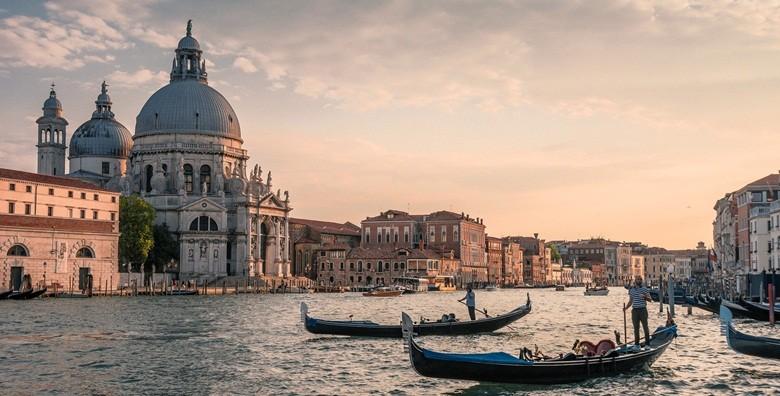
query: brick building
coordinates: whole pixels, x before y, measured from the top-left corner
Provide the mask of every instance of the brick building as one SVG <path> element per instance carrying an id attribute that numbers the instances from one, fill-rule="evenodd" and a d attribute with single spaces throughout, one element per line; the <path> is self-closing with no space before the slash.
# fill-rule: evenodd
<path id="1" fill-rule="evenodd" d="M 24 276 L 29 275 L 34 285 L 77 291 L 86 287 L 87 280 L 91 275 L 94 287 L 104 286 L 108 283 L 111 288 L 116 288 L 120 281 L 118 271 L 118 248 L 119 194 L 76 179 L 38 174 L 0 168 L 0 257 L 2 261 L 0 268 L 0 288 L 18 289 Z"/>
<path id="2" fill-rule="evenodd" d="M 289 218 L 292 249 L 293 274 L 297 276 L 305 276 L 311 279 L 317 279 L 317 267 L 316 258 L 322 249 L 331 248 L 352 248 L 360 245 L 360 227 L 349 222 L 341 223 L 295 218 Z"/>

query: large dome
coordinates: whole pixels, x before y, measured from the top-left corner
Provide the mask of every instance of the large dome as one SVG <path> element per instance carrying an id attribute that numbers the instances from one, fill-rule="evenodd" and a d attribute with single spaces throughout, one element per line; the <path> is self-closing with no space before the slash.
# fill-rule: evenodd
<path id="1" fill-rule="evenodd" d="M 180 40 L 172 66 L 170 83 L 157 91 L 149 98 L 136 118 L 135 138 L 147 135 L 179 133 L 201 134 L 225 137 L 241 140 L 240 128 L 237 116 L 228 101 L 216 90 L 207 85 L 206 61 L 202 59 L 202 53 L 198 41 L 191 35 L 192 23 L 188 20 L 186 36 Z"/>
<path id="2" fill-rule="evenodd" d="M 173 81 L 156 92 L 148 99 L 137 117 L 136 122 L 135 136 L 169 133 L 187 133 L 206 134 L 241 139 L 240 127 L 237 116 L 229 103 L 220 93 L 203 82 L 193 79 L 186 79 Z"/>
<path id="3" fill-rule="evenodd" d="M 71 138 L 69 150 L 69 158 L 86 157 L 84 156 L 127 158 L 129 156 L 133 143 L 130 132 L 120 123 L 113 119 L 91 119 L 78 127 Z"/>
<path id="4" fill-rule="evenodd" d="M 97 108 L 93 113 L 91 119 L 78 127 L 72 136 L 69 149 L 69 158 L 88 157 L 104 157 L 127 158 L 133 145 L 132 137 L 130 133 L 122 124 L 115 120 L 111 107 L 112 103 L 107 91 L 107 85 L 104 80 L 101 86 L 101 91 L 95 103 Z"/>

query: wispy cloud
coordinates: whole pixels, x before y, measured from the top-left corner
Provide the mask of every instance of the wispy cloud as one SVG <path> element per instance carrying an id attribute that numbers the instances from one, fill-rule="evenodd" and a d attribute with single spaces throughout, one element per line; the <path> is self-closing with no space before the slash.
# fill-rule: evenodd
<path id="1" fill-rule="evenodd" d="M 157 72 L 145 68 L 141 68 L 133 72 L 128 72 L 117 70 L 107 76 L 107 81 L 111 84 L 125 88 L 143 88 L 150 85 L 158 86 L 168 81 L 169 77 L 167 73 L 161 71 Z"/>

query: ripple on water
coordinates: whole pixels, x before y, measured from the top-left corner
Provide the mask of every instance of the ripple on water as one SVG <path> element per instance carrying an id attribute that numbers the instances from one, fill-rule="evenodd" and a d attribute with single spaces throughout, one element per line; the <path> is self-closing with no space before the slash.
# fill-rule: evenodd
<path id="1" fill-rule="evenodd" d="M 358 294 L 252 295 L 209 297 L 88 299 L 76 301 L 51 299 L 17 304 L 1 303 L 4 321 L 0 321 L 0 362 L 3 368 L 0 385 L 4 389 L 23 389 L 34 394 L 283 394 L 504 395 L 554 395 L 673 394 L 688 395 L 715 394 L 761 394 L 780 385 L 780 370 L 776 362 L 738 355 L 729 350 L 719 332 L 717 318 L 696 309 L 691 316 L 681 314 L 676 318 L 681 335 L 649 371 L 634 375 L 591 380 L 582 383 L 556 386 L 503 385 L 421 378 L 410 367 L 400 340 L 315 336 L 302 330 L 298 308 L 301 301 L 306 301 L 313 316 L 335 318 L 353 317 L 384 323 L 397 323 L 402 309 L 415 317 L 435 317 L 451 312 L 466 318 L 466 311 L 455 301 L 461 293 L 430 293 L 390 299 L 365 299 Z M 548 353 L 568 350 L 574 340 L 612 338 L 613 329 L 623 332 L 622 289 L 606 297 L 583 297 L 581 288 L 564 291 L 533 290 L 534 311 L 508 329 L 492 334 L 457 337 L 425 337 L 420 342 L 435 350 L 459 352 L 507 351 L 513 353 L 535 344 Z M 491 293 L 476 292 L 478 305 L 488 307 L 491 313 L 503 312 L 525 301 L 525 290 L 507 290 Z M 779 336 L 775 328 L 738 321 L 737 326 L 749 333 Z M 665 321 L 651 309 L 651 329 Z"/>

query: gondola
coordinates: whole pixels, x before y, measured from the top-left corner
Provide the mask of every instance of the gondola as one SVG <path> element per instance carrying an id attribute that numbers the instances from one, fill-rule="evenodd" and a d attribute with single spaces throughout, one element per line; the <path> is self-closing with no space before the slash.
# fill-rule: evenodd
<path id="1" fill-rule="evenodd" d="M 606 287 L 595 287 L 591 288 L 587 288 L 584 292 L 584 296 L 604 296 L 608 295 L 609 291 L 610 290 Z"/>
<path id="2" fill-rule="evenodd" d="M 5 290 L 7 291 L 0 292 L 0 300 L 5 299 L 14 292 L 11 290 Z"/>
<path id="3" fill-rule="evenodd" d="M 721 298 L 703 298 L 700 296 L 692 296 L 690 297 L 686 297 L 686 304 L 690 305 L 712 313 L 718 314 L 721 303 Z"/>
<path id="4" fill-rule="evenodd" d="M 723 321 L 726 328 L 726 339 L 730 348 L 739 353 L 747 355 L 775 359 L 780 359 L 780 339 L 750 335 L 742 333 L 735 329 L 731 320 L 731 311 L 724 306 L 721 306 L 720 311 L 721 320 Z"/>
<path id="5" fill-rule="evenodd" d="M 166 293 L 166 295 L 173 296 L 183 296 L 196 295 L 199 293 L 195 290 L 181 289 L 183 290 L 171 290 Z"/>
<path id="6" fill-rule="evenodd" d="M 19 292 L 15 292 L 9 295 L 7 298 L 13 300 L 27 300 L 36 298 L 42 295 L 47 291 L 46 287 L 41 289 L 35 290 L 32 289 L 24 291 Z"/>
<path id="7" fill-rule="evenodd" d="M 415 331 L 420 335 L 460 335 L 490 332 L 497 330 L 511 324 L 531 312 L 532 304 L 528 295 L 526 304 L 520 306 L 509 312 L 504 314 L 471 321 L 467 320 L 461 321 L 433 321 L 414 324 Z M 305 303 L 301 303 L 301 316 L 305 329 L 311 333 L 337 335 L 398 338 L 402 337 L 401 327 L 400 323 L 396 325 L 383 325 L 368 321 L 336 321 L 319 319 L 308 316 L 308 308 Z"/>
<path id="8" fill-rule="evenodd" d="M 412 366 L 418 374 L 429 377 L 490 382 L 529 384 L 555 384 L 576 382 L 593 378 L 637 371 L 648 368 L 667 348 L 676 336 L 677 325 L 660 328 L 652 335 L 649 345 L 641 348 L 623 345 L 596 356 L 585 356 L 569 353 L 558 358 L 536 359 L 521 358 L 504 352 L 469 354 L 436 352 L 423 348 L 417 344 L 411 330 L 411 318 L 403 314 L 404 336 Z"/>
<path id="9" fill-rule="evenodd" d="M 749 301 L 742 300 L 738 304 L 750 312 L 748 315 L 751 319 L 762 321 L 769 321 L 769 306 Z M 780 319 L 780 307 L 775 306 L 775 317 Z"/>

